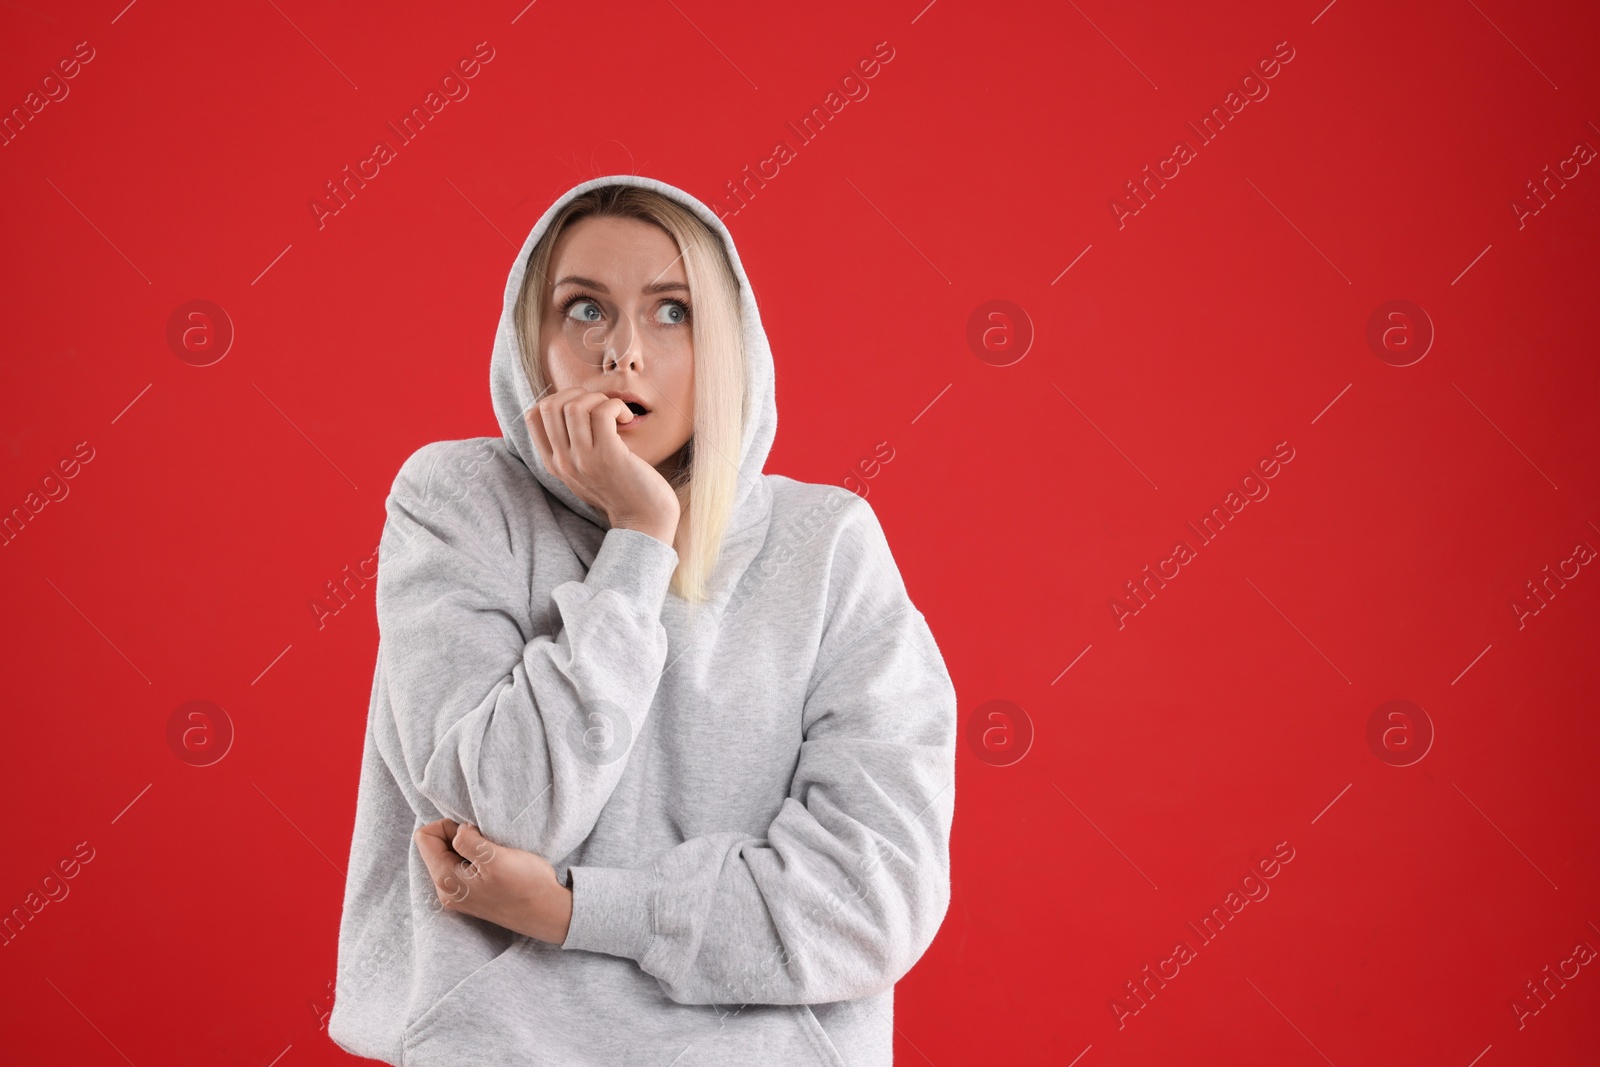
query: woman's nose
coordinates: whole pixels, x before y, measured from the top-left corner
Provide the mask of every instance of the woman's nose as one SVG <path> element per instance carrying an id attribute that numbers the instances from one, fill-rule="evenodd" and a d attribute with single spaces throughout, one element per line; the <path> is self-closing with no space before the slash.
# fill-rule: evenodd
<path id="1" fill-rule="evenodd" d="M 605 365 L 619 369 L 627 368 L 642 372 L 644 368 L 643 349 L 640 331 L 634 328 L 631 318 L 623 317 L 606 338 Z"/>

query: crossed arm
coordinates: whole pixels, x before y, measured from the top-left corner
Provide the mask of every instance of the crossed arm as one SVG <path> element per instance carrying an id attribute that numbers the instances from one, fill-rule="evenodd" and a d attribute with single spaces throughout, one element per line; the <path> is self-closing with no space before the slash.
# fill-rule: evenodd
<path id="1" fill-rule="evenodd" d="M 658 612 L 677 556 L 668 545 L 636 531 L 610 530 L 587 577 L 552 593 L 562 617 L 555 636 L 525 640 L 506 591 L 518 587 L 507 563 L 465 541 L 457 524 L 483 519 L 415 503 L 428 498 L 426 479 L 418 496 L 392 495 L 389 521 L 409 546 L 380 561 L 379 614 L 385 649 L 380 655 L 380 684 L 387 684 L 393 724 L 379 743 L 420 818 L 439 813 L 414 836 L 445 906 L 573 950 L 602 952 L 634 960 L 680 1003 L 818 1003 L 866 996 L 892 986 L 927 949 L 949 905 L 948 840 L 954 801 L 955 693 L 926 620 L 886 576 L 880 594 L 840 599 L 804 706 L 803 741 L 788 797 L 764 833 L 722 832 L 685 840 L 641 868 L 574 867 L 561 887 L 547 858 L 566 856 L 588 835 L 626 764 L 626 743 L 637 735 L 655 692 L 667 647 Z M 853 507 L 852 567 L 883 577 L 895 572 L 877 520 L 863 500 Z M 573 742 L 587 731 L 622 746 L 617 752 Z"/>

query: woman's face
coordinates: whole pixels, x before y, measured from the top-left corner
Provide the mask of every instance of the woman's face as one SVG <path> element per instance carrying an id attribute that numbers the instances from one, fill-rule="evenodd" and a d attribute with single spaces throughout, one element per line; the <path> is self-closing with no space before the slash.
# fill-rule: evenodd
<path id="1" fill-rule="evenodd" d="M 589 216 L 566 227 L 554 244 L 542 308 L 539 344 L 551 393 L 573 386 L 611 395 L 628 394 L 648 409 L 648 414 L 618 425 L 618 434 L 633 453 L 659 470 L 689 441 L 694 427 L 694 356 L 689 287 L 675 239 L 659 227 L 637 219 Z"/>

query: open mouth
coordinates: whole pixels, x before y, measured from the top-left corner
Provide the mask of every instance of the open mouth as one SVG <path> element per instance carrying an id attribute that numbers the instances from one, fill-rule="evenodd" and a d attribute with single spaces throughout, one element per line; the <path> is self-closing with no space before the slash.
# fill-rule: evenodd
<path id="1" fill-rule="evenodd" d="M 633 401 L 626 401 L 627 406 L 631 412 L 637 416 L 645 415 L 649 413 L 648 409 L 641 404 Z"/>

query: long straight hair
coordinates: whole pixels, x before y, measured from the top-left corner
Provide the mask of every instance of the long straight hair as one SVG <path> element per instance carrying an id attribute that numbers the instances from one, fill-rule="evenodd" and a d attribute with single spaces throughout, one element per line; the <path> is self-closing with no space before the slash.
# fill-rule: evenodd
<path id="1" fill-rule="evenodd" d="M 515 319 L 523 367 L 536 397 L 543 398 L 549 388 L 539 344 L 542 311 L 553 247 L 565 227 L 587 216 L 631 218 L 654 224 L 671 236 L 680 250 L 690 290 L 694 357 L 694 414 L 692 436 L 675 458 L 675 474 L 669 481 L 680 502 L 680 518 L 673 545 L 680 558 L 669 589 L 693 605 L 706 601 L 706 585 L 715 567 L 736 496 L 746 411 L 746 367 L 738 282 L 721 239 L 693 212 L 664 194 L 636 185 L 602 186 L 579 195 L 563 207 L 531 251 L 516 306 Z"/>

